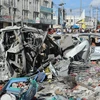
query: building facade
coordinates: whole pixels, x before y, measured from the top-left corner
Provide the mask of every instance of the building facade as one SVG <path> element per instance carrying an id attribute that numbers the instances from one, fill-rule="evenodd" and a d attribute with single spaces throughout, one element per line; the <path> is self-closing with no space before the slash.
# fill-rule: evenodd
<path id="1" fill-rule="evenodd" d="M 54 24 L 53 15 L 52 0 L 0 0 L 0 19 L 1 25 L 0 23 L 0 28 L 5 27 L 12 24 L 12 25 L 15 24 L 23 24 L 21 25 L 25 24 L 35 27 L 40 28 L 44 30 L 48 28 L 50 25 Z"/>
<path id="2" fill-rule="evenodd" d="M 67 28 L 68 27 L 69 27 L 77 23 L 78 20 L 79 22 L 80 17 L 78 16 L 67 15 L 65 18 Z"/>
<path id="3" fill-rule="evenodd" d="M 66 26 L 69 27 L 75 24 L 79 26 L 81 27 L 79 28 L 83 28 L 85 29 L 88 28 L 86 29 L 95 28 L 96 24 L 96 19 L 94 18 L 89 17 L 91 16 L 85 16 L 83 19 L 79 16 L 72 16 L 68 15 L 70 16 L 66 16 L 66 21 L 65 19 L 66 23 Z"/>
<path id="4" fill-rule="evenodd" d="M 77 24 L 80 28 L 87 29 L 92 29 L 97 27 L 97 22 L 96 18 L 90 17 L 91 16 L 86 16 L 85 9 L 84 9 L 80 16 L 71 15 L 67 15 L 66 18 L 66 24 L 67 26 L 71 26 L 75 24 Z"/>

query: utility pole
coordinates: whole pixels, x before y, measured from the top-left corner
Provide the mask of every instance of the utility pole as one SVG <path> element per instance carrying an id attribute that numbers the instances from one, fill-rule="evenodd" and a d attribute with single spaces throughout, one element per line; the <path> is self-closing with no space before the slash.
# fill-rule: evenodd
<path id="1" fill-rule="evenodd" d="M 96 14 L 95 25 L 95 31 L 97 27 L 98 17 L 98 6 L 96 9 Z"/>
<path id="2" fill-rule="evenodd" d="M 93 26 L 92 17 L 93 19 L 92 12 L 92 4 L 91 7 L 91 29 Z"/>
<path id="3" fill-rule="evenodd" d="M 70 9 L 70 25 L 71 27 L 71 23 L 72 15 L 72 9 Z"/>

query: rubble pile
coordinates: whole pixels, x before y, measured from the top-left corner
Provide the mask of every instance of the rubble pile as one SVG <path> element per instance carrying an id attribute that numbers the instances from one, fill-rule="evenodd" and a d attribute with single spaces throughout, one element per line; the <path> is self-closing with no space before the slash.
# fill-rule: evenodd
<path id="1" fill-rule="evenodd" d="M 71 74 L 66 77 L 58 77 L 60 78 L 56 79 L 57 78 L 51 79 L 51 82 L 47 81 L 42 83 L 39 83 L 42 88 L 43 89 L 38 92 L 37 91 L 36 98 L 37 96 L 39 100 L 100 100 L 100 75 L 99 77 L 100 73 L 100 69 L 99 71 L 100 67 L 98 66 L 93 66 L 91 67 L 86 70 L 84 70 L 84 72 L 80 70 L 80 73 L 75 73 Z"/>

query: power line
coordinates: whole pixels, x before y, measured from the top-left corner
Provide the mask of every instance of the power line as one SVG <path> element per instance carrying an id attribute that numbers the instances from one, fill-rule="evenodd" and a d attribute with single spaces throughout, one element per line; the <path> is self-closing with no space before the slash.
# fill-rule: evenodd
<path id="1" fill-rule="evenodd" d="M 85 8 L 90 8 L 90 6 L 81 6 L 81 10 Z M 53 2 L 54 6 L 57 8 L 59 8 L 59 6 Z M 80 7 L 75 7 L 71 8 L 73 10 L 74 9 L 80 9 Z M 99 7 L 95 7 L 94 7 L 92 6 L 93 9 L 97 9 L 98 8 L 99 11 L 100 9 Z M 64 7 L 67 9 L 71 9 L 69 8 L 68 8 Z M 82 2 L 81 1 L 81 3 L 82 3 Z"/>

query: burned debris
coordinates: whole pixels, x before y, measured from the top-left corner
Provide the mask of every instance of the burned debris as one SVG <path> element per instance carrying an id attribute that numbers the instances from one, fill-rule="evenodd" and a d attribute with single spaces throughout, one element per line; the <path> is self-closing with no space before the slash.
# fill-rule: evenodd
<path id="1" fill-rule="evenodd" d="M 0 92 L 0 98 L 1 100 L 5 100 L 4 96 L 5 97 L 8 97 L 8 93 L 14 97 L 14 100 L 27 100 L 27 98 L 31 98 L 28 100 L 90 100 L 91 96 L 94 95 L 94 99 L 92 100 L 99 100 L 100 92 L 98 88 L 100 88 L 100 83 L 99 85 L 100 80 L 99 78 L 100 74 L 100 70 L 99 66 L 91 64 L 92 61 L 100 60 L 98 54 L 98 58 L 96 55 L 99 49 L 96 47 L 91 47 L 89 39 L 82 38 L 81 34 L 76 36 L 64 34 L 65 35 L 51 35 L 39 29 L 34 28 L 26 26 L 22 27 L 14 26 L 9 26 L 11 27 L 7 27 L 0 30 L 0 77 L 1 75 L 0 81 L 2 84 L 6 83 L 3 87 Z M 90 37 L 91 36 L 86 34 L 86 35 Z M 93 59 L 91 58 L 96 58 L 97 59 Z"/>

